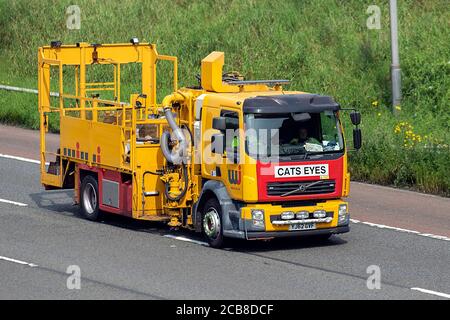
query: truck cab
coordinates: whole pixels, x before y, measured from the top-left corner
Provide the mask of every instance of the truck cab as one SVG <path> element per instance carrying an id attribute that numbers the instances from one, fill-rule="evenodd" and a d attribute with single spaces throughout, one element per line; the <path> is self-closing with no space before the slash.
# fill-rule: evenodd
<path id="1" fill-rule="evenodd" d="M 343 199 L 349 194 L 350 180 L 347 164 L 347 155 L 342 126 L 339 116 L 340 106 L 330 97 L 297 92 L 276 92 L 268 91 L 225 95 L 205 94 L 202 98 L 201 123 L 202 146 L 201 173 L 204 181 L 203 192 L 210 190 L 210 184 L 219 203 L 223 203 L 219 208 L 202 208 L 204 229 L 214 236 L 234 237 L 248 239 L 264 239 L 285 236 L 316 235 L 326 238 L 330 235 L 349 231 L 349 217 L 348 204 Z M 221 220 L 221 225 L 214 225 Z"/>
<path id="2" fill-rule="evenodd" d="M 231 89 L 216 88 L 197 98 L 197 125 L 202 142 L 197 147 L 201 157 L 202 193 L 197 208 L 202 216 L 202 227 L 212 246 L 220 246 L 225 237 L 248 239 L 268 239 L 278 237 L 312 235 L 321 238 L 327 238 L 334 234 L 349 232 L 349 217 L 348 203 L 343 199 L 349 195 L 350 179 L 347 163 L 347 153 L 340 116 L 341 106 L 330 97 L 295 91 L 282 91 L 271 88 L 245 89 L 246 81 L 240 81 L 241 86 L 239 92 L 217 92 Z M 355 128 L 355 147 L 360 148 L 361 132 Z M 359 114 L 353 111 L 354 124 L 359 124 Z M 256 82 L 247 82 L 254 86 Z"/>

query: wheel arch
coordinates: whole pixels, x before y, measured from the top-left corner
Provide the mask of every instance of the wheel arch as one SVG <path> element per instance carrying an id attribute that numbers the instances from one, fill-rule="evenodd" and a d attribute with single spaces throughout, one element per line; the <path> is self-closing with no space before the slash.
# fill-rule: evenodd
<path id="1" fill-rule="evenodd" d="M 201 231 L 202 215 L 202 209 L 207 200 L 214 196 L 218 201 L 221 208 L 223 229 L 225 234 L 229 231 L 238 231 L 241 223 L 240 212 L 241 204 L 231 199 L 223 182 L 214 180 L 208 180 L 203 185 L 199 200 L 195 204 L 193 210 L 193 219 L 195 230 L 199 232 Z"/>
<path id="2" fill-rule="evenodd" d="M 80 168 L 79 170 L 79 174 L 80 184 L 80 186 L 83 180 L 86 176 L 90 176 L 94 177 L 97 181 L 98 183 L 98 173 L 94 171 L 84 169 Z"/>

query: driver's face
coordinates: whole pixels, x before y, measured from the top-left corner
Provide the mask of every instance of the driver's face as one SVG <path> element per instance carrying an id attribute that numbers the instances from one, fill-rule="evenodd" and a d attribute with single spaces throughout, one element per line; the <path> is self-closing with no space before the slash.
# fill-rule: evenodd
<path id="1" fill-rule="evenodd" d="M 306 140 L 308 136 L 308 132 L 306 128 L 301 128 L 299 131 L 299 138 L 302 140 Z"/>

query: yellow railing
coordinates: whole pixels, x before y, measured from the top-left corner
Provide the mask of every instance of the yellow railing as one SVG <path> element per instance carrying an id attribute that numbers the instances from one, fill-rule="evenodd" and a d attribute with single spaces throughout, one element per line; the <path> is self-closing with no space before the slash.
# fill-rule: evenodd
<path id="1" fill-rule="evenodd" d="M 178 62 L 176 57 L 157 54 L 154 44 L 106 44 L 99 46 L 94 46 L 87 43 L 80 43 L 76 45 L 64 45 L 60 47 L 41 47 L 38 54 L 39 66 L 38 78 L 39 88 L 39 105 L 41 129 L 41 160 L 42 182 L 61 187 L 66 173 L 62 166 L 62 157 L 61 153 L 46 151 L 45 133 L 49 130 L 49 113 L 59 113 L 60 121 L 65 117 L 77 118 L 95 123 L 102 122 L 121 127 L 121 144 L 122 164 L 134 169 L 135 163 L 134 152 L 136 145 L 136 133 L 138 125 L 149 124 L 158 124 L 160 136 L 165 123 L 164 119 L 154 119 L 149 115 L 159 113 L 161 106 L 156 103 L 156 71 L 157 61 L 168 61 L 173 63 L 173 89 L 176 93 L 178 89 Z M 129 103 L 121 102 L 121 64 L 138 63 L 142 65 L 141 72 L 141 90 L 140 95 L 132 95 Z M 109 64 L 114 66 L 113 81 L 103 81 L 97 82 L 87 81 L 86 67 L 97 64 L 105 65 Z M 58 79 L 59 107 L 53 105 L 50 96 L 50 67 L 58 68 Z M 46 160 L 49 154 L 60 158 L 60 174 L 57 178 L 46 174 L 45 165 Z M 74 82 L 74 94 L 64 93 L 64 66 L 71 66 L 75 67 Z M 87 93 L 98 92 L 101 91 L 110 91 L 114 93 L 114 100 L 108 100 L 92 97 L 86 97 Z M 125 147 L 129 140 L 130 145 L 130 163 L 126 164 Z"/>

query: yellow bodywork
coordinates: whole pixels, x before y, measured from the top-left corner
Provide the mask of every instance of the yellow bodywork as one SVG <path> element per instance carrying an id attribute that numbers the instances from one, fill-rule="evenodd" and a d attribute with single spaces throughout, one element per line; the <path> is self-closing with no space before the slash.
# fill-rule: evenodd
<path id="1" fill-rule="evenodd" d="M 167 221 L 170 225 L 192 227 L 192 208 L 202 193 L 202 180 L 221 180 L 231 198 L 248 204 L 240 213 L 242 219 L 251 219 L 251 208 L 265 209 L 266 231 L 287 231 L 287 226 L 274 227 L 270 222 L 270 214 L 280 214 L 283 210 L 281 206 L 270 204 L 258 204 L 257 175 L 255 161 L 244 151 L 244 143 L 240 143 L 240 154 L 245 157 L 243 164 L 221 163 L 224 156 L 211 153 L 210 137 L 204 136 L 201 144 L 188 150 L 192 160 L 187 165 L 189 180 L 186 194 L 180 201 L 170 201 L 164 198 L 164 184 L 170 184 L 170 192 L 176 194 L 183 184 L 180 173 L 176 170 L 162 175 L 152 174 L 166 167 L 167 162 L 161 151 L 159 143 L 140 143 L 137 130 L 145 126 L 152 128 L 154 134 L 159 138 L 168 125 L 163 117 L 152 117 L 163 113 L 163 109 L 178 104 L 176 111 L 179 125 L 183 125 L 193 132 L 196 119 L 196 98 L 203 97 L 201 132 L 214 131 L 206 127 L 207 120 L 219 116 L 222 109 L 233 111 L 240 115 L 240 128 L 244 128 L 242 106 L 245 99 L 254 96 L 302 93 L 298 91 L 284 92 L 280 85 L 270 86 L 264 84 L 230 85 L 222 82 L 222 69 L 225 55 L 221 52 L 213 52 L 202 61 L 201 78 L 202 89 L 178 88 L 177 75 L 177 58 L 158 54 L 154 44 L 107 44 L 95 45 L 80 43 L 76 45 L 48 46 L 39 48 L 38 59 L 39 106 L 41 135 L 41 181 L 43 185 L 63 188 L 68 175 L 73 174 L 71 164 L 77 164 L 99 169 L 119 172 L 130 176 L 132 180 L 132 218 Z M 157 103 L 156 80 L 157 63 L 162 60 L 173 62 L 173 94 L 164 98 L 161 103 Z M 123 66 L 128 64 L 139 64 L 141 68 L 141 87 L 139 91 L 122 101 L 121 73 Z M 56 118 L 60 121 L 60 150 L 47 150 L 45 136 L 49 129 L 49 120 Z M 111 65 L 113 70 L 110 82 L 95 82 L 88 79 L 88 70 L 98 65 Z M 234 170 L 242 172 L 242 183 L 238 187 L 230 184 L 228 180 L 211 174 L 218 167 L 218 162 L 222 172 Z M 339 205 L 345 203 L 341 200 L 330 200 L 320 203 L 316 208 L 336 212 Z M 344 154 L 344 190 L 342 196 L 348 196 L 350 182 L 347 167 L 347 156 Z M 110 100 L 104 100 L 90 93 L 108 91 L 116 98 Z M 65 83 L 64 76 L 68 68 L 74 71 L 73 81 Z M 337 226 L 337 213 L 332 222 L 317 227 L 328 228 Z M 75 178 L 75 200 L 79 202 L 78 177 Z M 45 165 L 52 161 L 59 170 L 51 171 Z M 157 196 L 145 197 L 145 192 L 158 192 Z M 50 79 L 51 69 L 55 69 L 58 77 Z M 194 154 L 198 154 L 202 161 L 195 160 Z M 243 131 L 239 139 L 244 142 Z M 51 93 L 56 87 L 57 95 Z M 299 207 L 294 210 L 304 209 Z"/>

